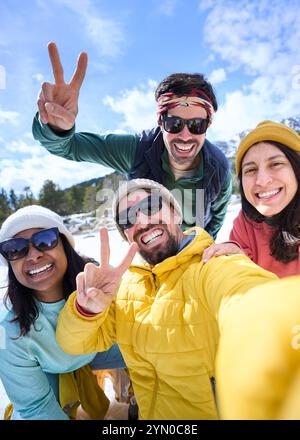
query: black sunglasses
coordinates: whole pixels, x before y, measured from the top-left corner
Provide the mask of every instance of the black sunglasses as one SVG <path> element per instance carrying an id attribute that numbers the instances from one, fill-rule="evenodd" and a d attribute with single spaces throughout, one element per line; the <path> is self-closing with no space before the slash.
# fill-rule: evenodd
<path id="1" fill-rule="evenodd" d="M 209 118 L 204 119 L 202 118 L 184 119 L 179 117 L 173 116 L 167 116 L 167 115 L 162 118 L 163 129 L 169 133 L 175 134 L 182 131 L 186 124 L 191 134 L 199 135 L 205 133 L 207 129 L 209 124 Z"/>
<path id="2" fill-rule="evenodd" d="M 0 243 L 0 252 L 3 257 L 9 261 L 13 261 L 24 257 L 29 253 L 29 247 L 30 243 L 37 249 L 42 252 L 50 250 L 56 247 L 58 243 L 59 235 L 59 230 L 56 226 L 55 228 L 45 229 L 37 232 L 32 235 L 29 239 L 21 238 L 12 238 Z"/>
<path id="3" fill-rule="evenodd" d="M 155 214 L 161 210 L 162 206 L 162 197 L 158 194 L 152 194 L 142 200 L 136 204 L 120 212 L 117 216 L 116 221 L 119 227 L 123 230 L 129 229 L 134 226 L 137 221 L 137 215 L 139 211 L 145 215 L 150 216 Z"/>

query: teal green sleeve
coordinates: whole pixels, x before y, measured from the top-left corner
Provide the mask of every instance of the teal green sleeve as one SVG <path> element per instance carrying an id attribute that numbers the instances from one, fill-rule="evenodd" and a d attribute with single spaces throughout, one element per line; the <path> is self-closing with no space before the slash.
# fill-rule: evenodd
<path id="1" fill-rule="evenodd" d="M 51 153 L 73 161 L 82 161 L 95 163 L 103 165 L 125 174 L 131 169 L 134 161 L 136 150 L 139 144 L 139 139 L 138 135 L 126 134 L 109 134 L 103 135 L 81 132 L 75 134 L 75 126 L 70 130 L 58 134 L 51 130 L 47 124 L 43 124 L 39 119 L 38 112 L 34 118 L 32 130 L 34 138 Z"/>
<path id="2" fill-rule="evenodd" d="M 211 206 L 212 219 L 206 227 L 206 231 L 215 239 L 219 231 L 223 224 L 227 209 L 227 206 L 231 197 L 232 191 L 232 179 L 230 169 L 229 171 L 226 180 L 218 197 L 215 201 Z"/>
<path id="3" fill-rule="evenodd" d="M 0 348 L 0 376 L 8 397 L 13 404 L 15 410 L 18 412 L 22 419 L 29 420 L 69 420 L 68 417 L 61 408 L 48 381 L 47 377 L 34 357 L 30 355 L 27 347 L 24 343 L 23 338 L 12 341 L 8 336 L 6 339 L 6 348 Z"/>

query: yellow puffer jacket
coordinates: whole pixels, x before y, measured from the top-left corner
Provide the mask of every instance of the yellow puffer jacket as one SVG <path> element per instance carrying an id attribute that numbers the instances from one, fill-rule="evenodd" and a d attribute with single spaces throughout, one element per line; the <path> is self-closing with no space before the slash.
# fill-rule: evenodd
<path id="1" fill-rule="evenodd" d="M 129 370 L 139 408 L 140 419 L 214 419 L 218 417 L 211 381 L 215 374 L 215 358 L 219 335 L 219 327 L 228 305 L 253 286 L 270 281 L 277 276 L 260 268 L 243 255 L 215 257 L 205 264 L 201 262 L 202 251 L 212 243 L 212 239 L 204 230 L 197 228 L 196 236 L 189 245 L 176 255 L 167 259 L 153 267 L 147 266 L 132 266 L 124 276 L 115 301 L 108 310 L 91 318 L 83 317 L 77 312 L 75 304 L 76 292 L 70 297 L 60 315 L 57 328 L 57 338 L 59 343 L 66 352 L 72 354 L 86 353 L 106 350 L 117 340 Z"/>
<path id="2" fill-rule="evenodd" d="M 248 292 L 241 301 L 233 306 L 226 317 L 221 338 L 217 364 L 217 379 L 219 400 L 222 418 L 231 419 L 300 419 L 300 276 L 286 278 L 270 283 L 266 286 L 260 286 Z"/>

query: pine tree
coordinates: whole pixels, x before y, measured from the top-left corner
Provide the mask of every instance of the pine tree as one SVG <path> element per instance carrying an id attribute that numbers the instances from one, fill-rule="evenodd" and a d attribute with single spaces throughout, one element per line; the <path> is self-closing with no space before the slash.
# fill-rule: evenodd
<path id="1" fill-rule="evenodd" d="M 2 187 L 0 194 L 0 224 L 2 224 L 5 219 L 11 214 L 11 209 L 9 205 L 9 198 L 5 190 Z"/>
<path id="2" fill-rule="evenodd" d="M 21 208 L 29 205 L 36 204 L 37 201 L 36 200 L 31 190 L 30 186 L 27 186 L 23 188 L 24 193 L 19 196 L 18 201 L 18 208 Z M 12 189 L 11 191 L 13 191 Z"/>
<path id="3" fill-rule="evenodd" d="M 95 211 L 97 206 L 96 195 L 97 189 L 95 185 L 93 185 L 86 188 L 85 193 L 83 204 L 83 210 L 84 212 L 88 212 Z"/>
<path id="4" fill-rule="evenodd" d="M 66 201 L 66 197 L 61 189 L 51 180 L 46 180 L 43 185 L 40 191 L 39 196 L 39 203 L 43 206 L 54 211 L 60 215 L 64 215 L 68 214 L 67 204 Z"/>
<path id="5" fill-rule="evenodd" d="M 83 206 L 84 204 L 84 200 L 86 188 L 84 186 L 78 185 L 73 185 L 72 187 L 67 190 L 64 191 L 66 196 L 67 203 L 68 209 L 68 213 L 72 214 L 73 213 L 80 213 L 84 212 Z"/>
<path id="6" fill-rule="evenodd" d="M 15 211 L 19 208 L 19 202 L 18 197 L 13 189 L 11 189 L 9 193 L 9 203 L 12 210 Z"/>

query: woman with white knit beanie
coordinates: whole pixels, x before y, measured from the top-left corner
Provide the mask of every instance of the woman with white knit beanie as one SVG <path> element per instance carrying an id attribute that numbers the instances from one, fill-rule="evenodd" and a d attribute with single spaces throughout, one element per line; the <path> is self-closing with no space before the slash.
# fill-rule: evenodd
<path id="1" fill-rule="evenodd" d="M 54 212 L 41 206 L 34 205 L 21 208 L 5 220 L 0 231 L 0 252 L 2 261 L 8 268 L 8 281 L 7 290 L 4 300 L 7 309 L 0 317 L 1 333 L 4 337 L 0 351 L 0 376 L 7 394 L 13 405 L 13 418 L 58 420 L 75 418 L 79 402 L 90 418 L 103 418 L 109 406 L 109 401 L 98 385 L 91 369 L 126 368 L 117 344 L 106 352 L 75 356 L 64 353 L 58 345 L 55 338 L 56 325 L 59 313 L 69 295 L 76 289 L 76 275 L 83 270 L 86 262 L 91 260 L 80 256 L 74 249 L 75 242 L 73 237 L 64 224 L 62 218 Z M 7 410 L 6 419 L 11 416 Z"/>

